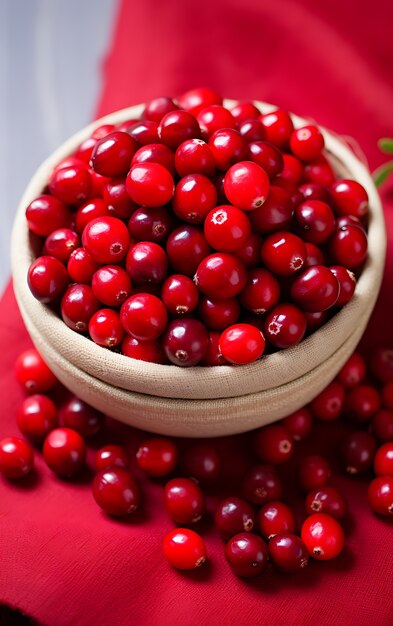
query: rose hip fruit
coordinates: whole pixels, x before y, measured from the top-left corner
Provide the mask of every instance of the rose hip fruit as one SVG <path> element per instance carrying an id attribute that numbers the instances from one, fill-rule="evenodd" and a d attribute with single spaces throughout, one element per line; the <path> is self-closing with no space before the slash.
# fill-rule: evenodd
<path id="1" fill-rule="evenodd" d="M 0 472 L 6 479 L 15 480 L 22 478 L 32 471 L 34 463 L 34 451 L 30 444 L 23 440 L 17 437 L 5 437 L 0 442 Z"/>
<path id="2" fill-rule="evenodd" d="M 177 569 L 184 570 L 190 570 L 198 568 L 205 562 L 207 557 L 205 543 L 201 536 L 189 529 L 183 528 L 177 528 L 168 532 L 165 536 L 163 542 L 163 548 L 164 554 L 171 566 Z"/>
<path id="3" fill-rule="evenodd" d="M 112 516 L 122 516 L 127 515 L 135 511 L 138 507 L 140 503 L 140 493 L 138 485 L 135 479 L 130 472 L 122 467 L 114 466 L 101 470 L 96 475 L 93 481 L 93 496 L 97 504 L 108 514 Z"/>
<path id="4" fill-rule="evenodd" d="M 230 167 L 225 176 L 224 183 L 224 187 L 225 193 L 231 204 L 245 211 L 251 211 L 257 208 L 263 204 L 268 196 L 270 185 L 268 176 L 264 170 L 258 165 L 251 161 L 242 161 Z"/>
<path id="5" fill-rule="evenodd" d="M 303 524 L 301 532 L 301 538 L 310 554 L 314 558 L 318 560 L 329 560 L 338 556 L 342 550 L 345 542 L 343 529 L 336 519 L 323 513 L 315 513 L 307 518 Z"/>
<path id="6" fill-rule="evenodd" d="M 49 391 L 55 387 L 58 381 L 41 356 L 35 348 L 31 348 L 21 353 L 18 357 L 15 364 L 15 374 L 17 382 L 21 385 L 26 392 L 30 394 L 45 393 Z"/>

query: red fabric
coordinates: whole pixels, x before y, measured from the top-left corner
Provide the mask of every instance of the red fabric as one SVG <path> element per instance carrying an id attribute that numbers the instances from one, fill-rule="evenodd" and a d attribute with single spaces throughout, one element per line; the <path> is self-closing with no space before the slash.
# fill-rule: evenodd
<path id="1" fill-rule="evenodd" d="M 269 624 L 345 625 L 391 624 L 393 620 L 392 589 L 393 572 L 391 524 L 370 514 L 366 501 L 367 481 L 335 477 L 350 501 L 351 518 L 346 528 L 348 539 L 344 554 L 331 563 L 314 562 L 298 577 L 270 572 L 251 583 L 232 576 L 223 558 L 223 546 L 209 519 L 202 525 L 209 553 L 209 564 L 192 574 L 170 570 L 161 553 L 161 536 L 173 526 L 162 510 L 162 484 L 141 479 L 145 495 L 143 507 L 128 521 L 114 521 L 101 514 L 91 496 L 88 474 L 75 483 L 64 482 L 49 472 L 37 454 L 37 475 L 18 485 L 0 479 L 0 601 L 18 607 L 47 626 L 113 626 L 173 624 L 240 625 Z M 124 0 L 105 65 L 102 95 L 97 115 L 162 94 L 176 94 L 195 85 L 208 84 L 230 97 L 266 99 L 313 118 L 332 129 L 355 137 L 375 168 L 381 159 L 376 147 L 377 137 L 393 134 L 393 103 L 391 30 L 393 14 L 391 1 L 366 2 L 331 0 L 327 3 L 313 0 L 245 0 L 241 2 L 200 0 L 132 3 Z M 0 436 L 17 433 L 15 414 L 23 395 L 13 379 L 13 363 L 18 353 L 30 343 L 19 316 L 12 292 L 8 287 L 0 306 Z M 384 197 L 389 231 L 389 256 L 383 290 L 365 342 L 366 349 L 378 341 L 393 341 L 390 301 L 393 285 L 393 229 L 390 223 L 393 204 L 387 190 Z M 247 464 L 246 435 L 216 442 L 226 460 L 226 494 L 234 490 L 237 476 Z M 127 440 L 132 452 L 143 435 L 112 422 L 108 428 L 113 442 Z M 319 431 L 319 447 L 335 461 L 335 449 L 328 445 L 332 428 Z M 207 501 L 212 513 L 218 497 L 214 493 Z"/>

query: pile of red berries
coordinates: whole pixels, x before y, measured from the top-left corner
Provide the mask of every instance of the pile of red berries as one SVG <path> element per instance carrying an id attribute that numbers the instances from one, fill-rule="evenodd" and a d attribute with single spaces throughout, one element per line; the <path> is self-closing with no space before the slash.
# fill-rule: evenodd
<path id="1" fill-rule="evenodd" d="M 175 100 L 163 96 L 148 102 L 139 120 L 100 126 L 73 153 L 54 168 L 43 194 L 31 202 L 25 211 L 30 231 L 41 239 L 42 254 L 32 263 L 27 276 L 31 292 L 40 302 L 55 306 L 67 326 L 77 332 L 88 335 L 98 345 L 117 350 L 130 357 L 161 364 L 172 363 L 181 366 L 251 363 L 268 352 L 293 346 L 322 325 L 352 298 L 367 252 L 367 224 L 368 198 L 365 190 L 357 181 L 337 179 L 324 153 L 324 136 L 314 124 L 295 129 L 290 115 L 282 109 L 263 114 L 252 102 L 241 103 L 228 110 L 219 95 L 208 89 L 194 89 Z"/>
<path id="2" fill-rule="evenodd" d="M 163 503 L 169 517 L 177 526 L 163 537 L 163 550 L 170 564 L 179 569 L 191 569 L 201 566 L 206 559 L 206 547 L 197 525 L 206 512 L 206 501 L 216 503 L 214 520 L 216 528 L 225 541 L 225 558 L 238 576 L 253 577 L 264 571 L 270 561 L 279 571 L 295 572 L 305 567 L 310 559 L 327 560 L 337 557 L 344 547 L 347 503 L 343 493 L 332 484 L 332 464 L 319 454 L 304 452 L 302 446 L 313 430 L 341 419 L 346 421 L 348 435 L 334 442 L 334 451 L 340 448 L 341 468 L 350 474 L 376 475 L 369 484 L 368 499 L 372 510 L 382 516 L 393 516 L 393 349 L 379 348 L 372 353 L 367 371 L 365 359 L 357 351 L 352 355 L 333 382 L 308 405 L 275 424 L 258 429 L 246 437 L 246 455 L 254 462 L 236 479 L 219 483 L 226 469 L 226 459 L 218 453 L 219 445 L 208 443 L 193 443 L 185 448 L 181 442 L 156 436 L 142 442 L 132 460 L 126 447 L 109 443 L 96 452 L 94 463 L 93 497 L 101 509 L 110 516 L 125 516 L 133 513 L 141 503 L 140 474 L 144 474 L 154 480 L 163 479 Z M 86 439 L 93 438 L 101 430 L 105 433 L 105 416 L 74 396 L 69 398 L 58 408 L 48 395 L 58 382 L 35 349 L 21 353 L 16 365 L 16 378 L 28 394 L 18 410 L 17 425 L 26 439 L 11 437 L 0 440 L 0 473 L 9 480 L 22 479 L 33 469 L 34 454 L 31 442 L 42 447 L 43 458 L 50 469 L 60 476 L 70 479 L 82 471 L 86 464 Z M 234 485 L 232 494 L 225 495 L 228 484 Z M 221 497 L 211 493 L 212 486 Z"/>

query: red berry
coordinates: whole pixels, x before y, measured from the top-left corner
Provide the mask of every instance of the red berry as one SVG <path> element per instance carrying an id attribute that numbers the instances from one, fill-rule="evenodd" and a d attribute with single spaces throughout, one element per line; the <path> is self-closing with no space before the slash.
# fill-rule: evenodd
<path id="1" fill-rule="evenodd" d="M 223 128 L 213 133 L 210 138 L 208 144 L 211 150 L 216 168 L 226 171 L 234 164 L 245 159 L 247 156 L 248 151 L 246 141 L 237 130 L 230 128 Z"/>
<path id="2" fill-rule="evenodd" d="M 323 421 L 330 421 L 338 419 L 342 413 L 345 397 L 345 389 L 339 382 L 333 381 L 317 396 L 313 400 L 310 405 L 310 408 L 314 417 Z"/>
<path id="3" fill-rule="evenodd" d="M 53 196 L 47 194 L 43 194 L 33 200 L 26 209 L 26 217 L 28 225 L 30 231 L 40 236 L 47 236 L 53 231 L 60 228 L 64 228 L 68 226 L 70 221 L 70 213 L 67 206 L 62 202 Z"/>
<path id="4" fill-rule="evenodd" d="M 279 424 L 275 424 L 261 428 L 255 432 L 255 450 L 257 455 L 262 461 L 273 465 L 277 465 L 285 462 L 292 457 L 294 450 L 294 445 L 292 437 L 285 427 Z"/>
<path id="5" fill-rule="evenodd" d="M 158 207 L 167 204 L 173 196 L 175 188 L 173 178 L 170 172 L 162 165 L 158 163 L 148 162 L 143 163 L 137 163 L 132 166 L 126 178 L 126 189 L 131 199 L 136 203 L 143 206 L 152 207 Z"/>
<path id="6" fill-rule="evenodd" d="M 357 431 L 347 436 L 343 441 L 341 451 L 343 463 L 346 471 L 350 474 L 357 474 L 365 471 L 371 468 L 377 446 L 374 437 L 368 433 L 363 431 Z"/>
<path id="7" fill-rule="evenodd" d="M 385 384 L 382 390 L 382 398 L 383 406 L 388 409 L 392 410 L 393 408 L 393 381 L 392 381 Z"/>
<path id="8" fill-rule="evenodd" d="M 177 462 L 178 452 L 174 443 L 170 439 L 156 437 L 146 440 L 141 444 L 136 454 L 137 465 L 148 475 L 152 477 L 161 477 L 166 476 L 173 471 Z"/>
<path id="9" fill-rule="evenodd" d="M 333 213 L 328 204 L 319 200 L 308 200 L 295 208 L 295 223 L 297 230 L 301 235 L 304 240 L 316 244 L 321 244 L 326 242 L 334 232 L 335 228 L 335 221 Z"/>
<path id="10" fill-rule="evenodd" d="M 371 507 L 374 512 L 384 516 L 388 516 L 393 514 L 393 476 L 379 476 L 370 483 L 368 490 L 368 500 Z"/>
<path id="11" fill-rule="evenodd" d="M 367 237 L 364 231 L 356 226 L 347 225 L 349 226 L 339 228 L 331 238 L 329 244 L 329 253 L 334 265 L 342 265 L 349 269 L 355 269 L 362 265 L 367 256 Z"/>
<path id="12" fill-rule="evenodd" d="M 292 436 L 295 441 L 300 441 L 307 437 L 310 433 L 313 425 L 313 417 L 311 411 L 307 407 L 303 407 L 283 419 L 283 424 L 286 429 L 290 432 Z"/>
<path id="13" fill-rule="evenodd" d="M 247 281 L 247 272 L 245 267 L 237 257 L 229 253 L 216 253 L 205 257 L 198 265 L 194 278 L 194 282 L 202 293 L 211 298 L 231 298 L 239 294 L 245 286 Z"/>
<path id="14" fill-rule="evenodd" d="M 219 299 L 210 299 L 204 296 L 201 296 L 198 308 L 198 314 L 202 322 L 209 328 L 217 330 L 223 330 L 236 323 L 240 315 L 240 306 L 237 298 Z"/>
<path id="15" fill-rule="evenodd" d="M 150 120 L 136 121 L 134 120 L 132 124 L 122 128 L 137 142 L 140 147 L 146 145 L 159 142 L 158 131 L 158 123 L 154 121 Z"/>
<path id="16" fill-rule="evenodd" d="M 91 287 L 85 284 L 74 284 L 69 287 L 62 298 L 61 305 L 61 315 L 63 320 L 68 327 L 77 332 L 82 333 L 87 331 L 90 319 L 99 308 L 100 304 Z"/>
<path id="17" fill-rule="evenodd" d="M 95 435 L 102 428 L 104 421 L 104 415 L 99 411 L 95 409 L 80 399 L 73 395 L 66 403 L 62 405 L 59 411 L 59 418 L 61 426 L 72 429 L 80 433 L 81 437 L 89 437 Z"/>
<path id="18" fill-rule="evenodd" d="M 361 184 L 354 180 L 340 180 L 342 179 L 336 181 L 330 186 L 329 191 L 333 201 L 335 211 L 337 215 L 349 215 L 357 217 L 362 217 L 368 213 L 368 194 Z"/>
<path id="19" fill-rule="evenodd" d="M 261 506 L 268 502 L 280 500 L 282 496 L 282 483 L 274 467 L 270 465 L 257 465 L 249 470 L 244 476 L 242 486 L 242 497 L 254 504 Z"/>
<path id="20" fill-rule="evenodd" d="M 336 179 L 335 174 L 332 167 L 326 158 L 322 153 L 318 158 L 311 162 L 306 164 L 304 170 L 304 178 L 306 182 L 310 182 L 324 186 L 328 186 Z"/>
<path id="21" fill-rule="evenodd" d="M 200 444 L 195 444 L 185 450 L 182 460 L 182 472 L 189 477 L 194 479 L 203 484 L 207 484 L 214 483 L 220 475 L 221 471 L 221 459 L 215 447 L 202 443 Z"/>
<path id="22" fill-rule="evenodd" d="M 98 140 L 108 135 L 115 130 L 115 125 L 111 124 L 104 124 L 99 126 L 92 132 L 91 137 Z"/>
<path id="23" fill-rule="evenodd" d="M 126 260 L 126 268 L 133 284 L 138 285 L 143 285 L 147 283 L 158 284 L 162 282 L 166 277 L 168 269 L 168 259 L 164 249 L 154 242 L 145 241 L 139 242 L 130 247 Z"/>
<path id="24" fill-rule="evenodd" d="M 188 276 L 193 276 L 198 266 L 211 251 L 210 247 L 206 240 L 202 230 L 194 226 L 188 225 L 177 227 L 169 236 L 166 247 L 169 262 L 173 270 Z"/>
<path id="25" fill-rule="evenodd" d="M 276 535 L 283 533 L 294 533 L 296 530 L 296 523 L 294 515 L 291 509 L 286 504 L 279 502 L 271 502 L 263 506 L 258 513 L 258 523 L 260 532 L 265 539 L 270 539 Z"/>
<path id="26" fill-rule="evenodd" d="M 130 167 L 131 160 L 137 148 L 136 142 L 128 133 L 120 131 L 114 131 L 98 140 L 94 147 L 91 158 L 91 164 L 94 170 L 102 176 L 111 177 L 123 176 L 127 173 Z"/>
<path id="27" fill-rule="evenodd" d="M 100 265 L 94 261 L 90 254 L 82 247 L 73 251 L 70 256 L 67 266 L 67 270 L 70 277 L 75 283 L 81 283 L 90 284 L 92 280 L 94 273 L 99 269 Z"/>
<path id="28" fill-rule="evenodd" d="M 384 444 L 378 449 L 374 458 L 374 471 L 377 476 L 393 476 L 393 441 Z"/>
<path id="29" fill-rule="evenodd" d="M 179 109 L 170 97 L 161 96 L 153 99 L 147 103 L 143 112 L 142 118 L 154 121 L 158 123 L 160 122 L 163 116 L 170 112 Z"/>
<path id="30" fill-rule="evenodd" d="M 204 224 L 204 232 L 206 239 L 211 246 L 216 250 L 224 252 L 231 252 L 236 250 L 243 246 L 249 238 L 251 233 L 251 225 L 249 220 L 245 213 L 236 207 L 229 205 L 223 205 L 213 209 L 207 214 Z"/>
<path id="31" fill-rule="evenodd" d="M 23 401 L 18 410 L 17 417 L 17 423 L 18 427 L 22 433 L 24 435 L 34 442 L 41 442 L 51 430 L 57 426 L 57 410 L 53 401 L 45 395 L 36 394 L 30 396 Z"/>
<path id="32" fill-rule="evenodd" d="M 132 158 L 131 165 L 132 166 L 138 163 L 141 164 L 149 162 L 158 163 L 162 165 L 174 176 L 176 172 L 175 165 L 175 154 L 173 150 L 164 144 L 158 143 L 149 144 L 142 147 L 137 150 Z"/>
<path id="33" fill-rule="evenodd" d="M 230 109 L 232 115 L 235 119 L 237 124 L 240 124 L 245 121 L 251 119 L 255 119 L 260 116 L 260 112 L 258 108 L 251 102 L 240 102 Z"/>
<path id="34" fill-rule="evenodd" d="M 227 544 L 225 550 L 225 557 L 234 573 L 239 576 L 249 578 L 258 576 L 267 568 L 268 562 L 268 551 L 266 543 L 258 536 L 251 533 L 239 533 L 230 539 Z"/>
<path id="35" fill-rule="evenodd" d="M 105 264 L 117 263 L 126 257 L 130 243 L 130 236 L 127 227 L 120 219 L 112 217 L 97 218 L 89 222 L 85 228 L 82 235 L 82 242 L 84 247 L 90 254 L 94 261 Z"/>
<path id="36" fill-rule="evenodd" d="M 220 502 L 215 513 L 215 524 L 223 537 L 227 539 L 239 533 L 252 531 L 255 525 L 255 515 L 254 510 L 248 502 L 237 497 L 229 497 Z"/>
<path id="37" fill-rule="evenodd" d="M 164 554 L 171 566 L 177 569 L 184 570 L 191 570 L 200 567 L 206 560 L 206 549 L 204 541 L 201 536 L 191 530 L 184 528 L 177 528 L 168 532 L 165 536 L 163 542 L 163 548 Z"/>
<path id="38" fill-rule="evenodd" d="M 339 296 L 339 291 L 340 287 L 337 279 L 329 269 L 323 266 L 316 265 L 308 268 L 301 273 L 296 279 L 292 285 L 291 290 L 292 299 L 303 309 L 310 312 L 320 312 L 331 308 L 336 302 Z"/>
<path id="39" fill-rule="evenodd" d="M 165 364 L 167 360 L 160 343 L 158 340 L 143 341 L 139 340 L 134 337 L 127 335 L 124 339 L 121 346 L 121 353 L 130 358 L 158 364 Z"/>
<path id="40" fill-rule="evenodd" d="M 89 172 L 85 166 L 76 166 L 78 165 L 63 168 L 58 170 L 54 170 L 49 181 L 49 189 L 52 195 L 62 202 L 73 205 L 78 206 L 87 200 L 90 194 L 92 182 Z"/>
<path id="41" fill-rule="evenodd" d="M 262 260 L 268 269 L 280 276 L 289 276 L 302 268 L 306 260 L 307 252 L 304 242 L 297 236 L 289 232 L 278 232 L 270 235 L 266 238 L 262 246 L 261 253 Z"/>
<path id="42" fill-rule="evenodd" d="M 168 319 L 166 308 L 161 300 L 153 294 L 145 293 L 139 293 L 132 296 L 125 301 L 121 308 L 120 315 L 121 322 L 126 332 L 130 334 L 137 339 L 143 341 L 152 341 L 161 335 L 166 327 Z"/>
<path id="43" fill-rule="evenodd" d="M 88 223 L 95 219 L 102 217 L 106 217 L 110 215 L 110 212 L 107 203 L 101 198 L 91 198 L 79 207 L 75 214 L 75 228 L 77 232 L 81 235 L 84 229 Z"/>
<path id="44" fill-rule="evenodd" d="M 234 252 L 236 256 L 240 259 L 243 264 L 248 267 L 253 267 L 259 265 L 260 259 L 260 251 L 262 242 L 260 236 L 255 233 L 251 232 L 250 236 L 245 243 Z"/>
<path id="45" fill-rule="evenodd" d="M 49 433 L 46 438 L 43 447 L 43 456 L 45 461 L 49 468 L 57 474 L 64 477 L 72 477 L 80 472 L 85 462 L 86 452 L 86 445 L 81 435 L 73 429 L 67 428 L 56 428 Z"/>
<path id="46" fill-rule="evenodd" d="M 204 499 L 202 491 L 196 482 L 190 479 L 184 478 L 176 478 L 171 480 L 165 485 L 164 492 L 164 502 L 165 508 L 171 519 L 178 524 L 189 524 L 197 522 L 201 519 L 204 509 Z"/>
<path id="47" fill-rule="evenodd" d="M 375 435 L 379 441 L 389 441 L 393 440 L 393 410 L 385 410 L 383 409 L 378 411 L 372 418 L 372 431 Z"/>
<path id="48" fill-rule="evenodd" d="M 218 104 L 211 104 L 200 110 L 197 115 L 197 119 L 202 135 L 203 139 L 207 140 L 212 136 L 214 132 L 224 128 L 235 128 L 235 121 L 231 113 L 224 107 Z"/>
<path id="49" fill-rule="evenodd" d="M 171 148 L 175 149 L 182 143 L 188 139 L 200 137 L 201 130 L 195 116 L 188 112 L 183 110 L 175 110 L 167 113 L 161 120 L 158 127 L 158 135 L 163 144 L 164 144 Z"/>
<path id="50" fill-rule="evenodd" d="M 188 111 L 195 115 L 201 110 L 207 106 L 214 104 L 222 105 L 222 97 L 215 91 L 207 87 L 200 87 L 198 88 L 194 88 L 184 93 L 177 98 L 177 100 L 179 107 Z"/>
<path id="51" fill-rule="evenodd" d="M 249 217 L 255 229 L 260 233 L 270 233 L 284 230 L 290 226 L 293 213 L 293 203 L 289 194 L 284 189 L 271 185 L 269 194 L 264 204 L 250 213 Z"/>
<path id="52" fill-rule="evenodd" d="M 217 200 L 217 194 L 215 186 L 209 178 L 200 174 L 189 174 L 181 179 L 176 187 L 172 205 L 174 213 L 183 221 L 197 224 L 203 222 L 207 214 L 216 206 Z"/>
<path id="53" fill-rule="evenodd" d="M 191 278 L 180 274 L 173 274 L 167 278 L 163 284 L 161 292 L 161 298 L 170 315 L 182 315 L 191 312 L 197 307 L 199 298 L 199 292 Z"/>
<path id="54" fill-rule="evenodd" d="M 313 161 L 320 155 L 324 147 L 324 137 L 318 128 L 312 125 L 308 125 L 293 131 L 290 137 L 290 146 L 291 150 L 295 156 L 304 161 Z"/>
<path id="55" fill-rule="evenodd" d="M 196 365 L 204 356 L 208 350 L 209 342 L 209 337 L 207 329 L 199 320 L 191 318 L 175 320 L 170 322 L 164 335 L 162 341 L 162 346 L 167 357 L 173 364 L 184 367 L 188 367 Z"/>
<path id="56" fill-rule="evenodd" d="M 262 315 L 275 306 L 279 300 L 280 294 L 280 287 L 278 281 L 271 272 L 262 268 L 256 268 L 249 271 L 247 282 L 239 297 L 241 304 L 249 311 L 258 315 Z"/>
<path id="57" fill-rule="evenodd" d="M 312 557 L 318 560 L 328 560 L 337 557 L 344 547 L 344 534 L 342 528 L 335 518 L 323 513 L 317 513 L 308 517 L 303 524 L 301 532 L 301 538 Z"/>
<path id="58" fill-rule="evenodd" d="M 323 186 L 317 183 L 312 183 L 308 182 L 301 185 L 299 189 L 305 200 L 319 200 L 331 205 L 331 198 L 329 193 L 327 189 Z"/>
<path id="59" fill-rule="evenodd" d="M 136 241 L 148 241 L 160 243 L 167 239 L 172 228 L 174 220 L 173 215 L 168 212 L 165 207 L 146 208 L 142 207 L 133 213 L 129 221 L 128 226 L 132 239 Z"/>
<path id="60" fill-rule="evenodd" d="M 105 266 L 98 269 L 92 277 L 92 288 L 95 295 L 102 303 L 112 307 L 120 306 L 127 298 L 131 291 L 131 281 L 126 271 L 120 267 L 116 266 Z"/>
<path id="61" fill-rule="evenodd" d="M 225 193 L 231 204 L 243 210 L 251 211 L 262 205 L 266 200 L 269 192 L 270 184 L 269 179 L 265 171 L 258 165 L 251 161 L 241 161 L 230 167 L 225 176 L 224 183 L 224 187 Z"/>
<path id="62" fill-rule="evenodd" d="M 109 348 L 115 347 L 121 343 L 124 337 L 125 333 L 124 329 L 121 323 L 120 317 L 118 312 L 111 309 L 100 309 L 90 319 L 88 328 L 90 337 L 97 344 Z"/>
<path id="63" fill-rule="evenodd" d="M 270 558 L 276 567 L 280 570 L 287 573 L 294 573 L 306 567 L 308 562 L 309 553 L 304 543 L 300 538 L 293 534 L 285 532 L 287 533 L 278 534 L 271 539 L 268 546 Z"/>
<path id="64" fill-rule="evenodd" d="M 122 177 L 120 178 L 111 178 L 106 184 L 103 191 L 103 196 L 106 209 L 108 214 L 121 219 L 129 219 L 133 213 L 137 208 L 137 204 L 133 202 L 127 192 L 125 179 Z"/>
<path id="65" fill-rule="evenodd" d="M 113 466 L 99 471 L 94 478 L 92 487 L 93 491 L 93 496 L 97 504 L 108 514 L 112 516 L 122 516 L 127 515 L 135 511 L 140 503 L 140 494 L 138 485 L 134 477 L 124 467 Z"/>
<path id="66" fill-rule="evenodd" d="M 23 440 L 17 437 L 5 437 L 0 442 L 0 472 L 5 478 L 13 480 L 22 478 L 32 471 L 34 464 L 34 451 L 30 444 Z"/>
<path id="67" fill-rule="evenodd" d="M 185 141 L 177 148 L 175 156 L 175 165 L 177 173 L 182 177 L 191 174 L 202 174 L 209 177 L 213 175 L 215 171 L 215 163 L 213 155 L 209 145 L 205 142 L 203 140 L 194 138 Z"/>
<path id="68" fill-rule="evenodd" d="M 32 348 L 21 353 L 18 357 L 15 364 L 15 373 L 16 379 L 26 392 L 30 394 L 45 393 L 54 388 L 58 381 L 55 376 L 44 361 L 36 349 Z"/>
<path id="69" fill-rule="evenodd" d="M 304 176 L 304 167 L 301 161 L 295 157 L 289 154 L 283 154 L 283 168 L 278 177 L 284 179 L 288 181 L 294 185 L 299 185 L 302 180 Z"/>
<path id="70" fill-rule="evenodd" d="M 245 141 L 247 143 L 255 142 L 259 142 L 265 139 L 265 130 L 263 126 L 259 120 L 255 119 L 250 119 L 245 121 L 239 125 L 239 132 L 241 136 Z"/>
<path id="71" fill-rule="evenodd" d="M 309 334 L 320 328 L 329 319 L 329 315 L 326 311 L 318 312 L 311 312 L 303 311 L 304 315 L 306 319 L 307 325 L 307 333 Z"/>
<path id="72" fill-rule="evenodd" d="M 282 172 L 284 165 L 283 157 L 280 150 L 270 143 L 263 141 L 254 141 L 248 144 L 248 156 L 250 160 L 258 164 L 266 172 L 270 179 L 271 179 Z"/>
<path id="73" fill-rule="evenodd" d="M 323 486 L 324 487 L 319 487 L 309 492 L 306 499 L 306 511 L 308 515 L 312 515 L 314 513 L 325 513 L 339 520 L 346 516 L 347 512 L 347 503 L 344 497 L 339 490 L 333 487 Z"/>
<path id="74" fill-rule="evenodd" d="M 356 423 L 365 423 L 369 421 L 376 412 L 380 409 L 381 403 L 380 395 L 375 387 L 364 384 L 363 385 L 359 385 L 351 389 L 346 396 L 344 410 L 346 416 Z"/>
<path id="75" fill-rule="evenodd" d="M 27 279 L 29 288 L 34 297 L 42 303 L 47 304 L 57 301 L 62 295 L 66 289 L 69 283 L 69 276 L 63 264 L 57 259 L 51 256 L 39 256 L 29 267 Z"/>
<path id="76" fill-rule="evenodd" d="M 265 340 L 261 330 L 250 324 L 238 323 L 226 328 L 221 335 L 219 342 L 219 347 L 224 358 L 229 362 L 235 364 L 247 364 L 255 361 L 261 357 L 265 348 Z"/>
<path id="77" fill-rule="evenodd" d="M 315 455 L 311 455 L 301 458 L 299 465 L 299 483 L 301 487 L 305 492 L 325 486 L 329 480 L 331 475 L 331 469 L 329 464 L 323 457 Z"/>
<path id="78" fill-rule="evenodd" d="M 118 467 L 127 468 L 129 464 L 129 459 L 125 449 L 119 445 L 107 445 L 97 450 L 95 457 L 95 467 L 96 471 L 105 470 L 115 466 Z"/>
<path id="79" fill-rule="evenodd" d="M 265 322 L 265 334 L 267 339 L 272 345 L 281 349 L 287 348 L 300 342 L 304 337 L 307 327 L 306 318 L 300 309 L 293 304 L 281 303 L 276 306 L 267 316 Z"/>
<path id="80" fill-rule="evenodd" d="M 358 352 L 354 352 L 349 358 L 339 372 L 337 376 L 338 381 L 347 389 L 352 388 L 360 384 L 364 380 L 366 373 L 366 362 L 362 355 Z"/>
<path id="81" fill-rule="evenodd" d="M 264 126 L 266 139 L 267 141 L 280 148 L 284 147 L 289 141 L 293 128 L 293 124 L 289 115 L 285 110 L 277 109 L 276 111 L 262 115 L 261 115 L 259 119 Z"/>
<path id="82" fill-rule="evenodd" d="M 219 341 L 221 333 L 218 331 L 213 330 L 209 330 L 209 345 L 207 351 L 202 359 L 199 364 L 202 366 L 216 366 L 225 365 L 226 361 L 221 352 L 219 345 Z"/>
<path id="83" fill-rule="evenodd" d="M 348 303 L 352 298 L 354 294 L 356 286 L 356 279 L 355 275 L 351 271 L 344 267 L 336 265 L 329 268 L 330 270 L 335 276 L 339 282 L 340 288 L 339 296 L 336 302 L 336 306 L 341 307 Z"/>
<path id="84" fill-rule="evenodd" d="M 370 361 L 370 368 L 372 373 L 377 379 L 379 382 L 386 383 L 393 380 L 393 349 L 386 347 L 381 346 L 374 349 L 371 354 Z"/>

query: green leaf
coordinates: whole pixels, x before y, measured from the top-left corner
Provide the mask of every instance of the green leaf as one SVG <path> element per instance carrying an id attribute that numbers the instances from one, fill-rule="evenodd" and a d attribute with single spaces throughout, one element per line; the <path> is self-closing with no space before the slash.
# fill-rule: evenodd
<path id="1" fill-rule="evenodd" d="M 385 164 L 384 164 L 378 168 L 373 172 L 373 176 L 374 182 L 377 187 L 379 187 L 386 181 L 389 176 L 392 171 L 393 173 L 393 161 L 391 161 Z"/>
<path id="2" fill-rule="evenodd" d="M 387 154 L 393 154 L 393 139 L 391 138 L 382 138 L 378 141 L 378 145 L 381 151 Z"/>

